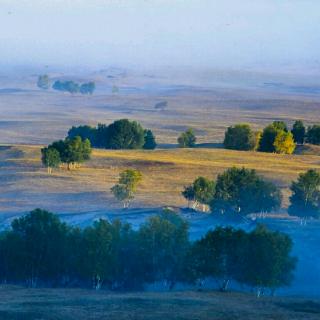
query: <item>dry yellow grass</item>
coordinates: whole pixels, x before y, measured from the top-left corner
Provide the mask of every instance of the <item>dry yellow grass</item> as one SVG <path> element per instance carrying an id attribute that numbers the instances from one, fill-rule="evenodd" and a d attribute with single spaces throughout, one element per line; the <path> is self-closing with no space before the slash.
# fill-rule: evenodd
<path id="1" fill-rule="evenodd" d="M 57 211 L 69 212 L 97 210 L 112 208 L 121 206 L 113 198 L 110 192 L 110 188 L 117 180 L 119 172 L 127 168 L 136 168 L 142 172 L 143 178 L 133 205 L 137 207 L 180 206 L 185 206 L 186 202 L 180 194 L 184 186 L 192 182 L 197 176 L 202 175 L 214 179 L 219 173 L 232 166 L 256 169 L 258 173 L 273 181 L 280 186 L 284 195 L 284 207 L 288 204 L 289 186 L 292 180 L 296 179 L 298 174 L 310 168 L 320 169 L 320 157 L 312 155 L 282 155 L 251 152 L 245 152 L 220 149 L 171 149 L 150 151 L 136 150 L 127 151 L 105 150 L 94 150 L 91 159 L 79 169 L 72 171 L 61 169 L 55 170 L 51 176 L 47 174 L 40 161 L 40 146 L 16 146 L 0 150 L 2 164 L 0 168 L 3 178 L 0 183 L 0 190 L 2 189 L 1 211 L 8 212 L 26 211 L 35 207 L 41 207 Z"/>

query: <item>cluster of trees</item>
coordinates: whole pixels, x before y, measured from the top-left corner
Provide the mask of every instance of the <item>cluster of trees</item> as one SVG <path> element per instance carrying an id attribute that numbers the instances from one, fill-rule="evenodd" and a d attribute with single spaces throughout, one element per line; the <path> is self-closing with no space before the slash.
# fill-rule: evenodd
<path id="1" fill-rule="evenodd" d="M 64 81 L 58 80 L 53 83 L 52 88 L 55 90 L 67 92 L 74 94 L 75 93 L 79 93 L 87 95 L 92 95 L 95 89 L 95 83 L 93 82 L 89 82 L 81 84 L 79 84 L 73 81 Z M 37 82 L 37 86 L 41 89 L 42 89 L 46 90 L 50 88 L 50 80 L 48 75 L 44 74 L 39 76 Z"/>
<path id="2" fill-rule="evenodd" d="M 267 181 L 258 175 L 255 170 L 233 167 L 218 175 L 216 182 L 203 177 L 199 177 L 190 185 L 185 187 L 182 194 L 188 201 L 194 203 L 193 207 L 195 208 L 200 204 L 210 206 L 212 212 L 222 214 L 240 214 L 244 216 L 253 213 L 265 213 L 270 212 L 279 208 L 281 204 L 282 196 L 278 187 L 271 182 Z"/>
<path id="3" fill-rule="evenodd" d="M 302 144 L 306 142 L 313 144 L 320 144 L 320 125 L 314 125 L 306 128 L 301 120 L 296 120 L 290 132 L 285 122 L 281 121 L 276 121 L 264 128 L 263 132 L 254 132 L 248 124 L 239 124 L 230 127 L 225 131 L 224 146 L 229 149 L 240 150 L 256 150 L 264 152 L 272 152 L 286 154 L 292 154 L 296 148 L 296 144 Z"/>
<path id="4" fill-rule="evenodd" d="M 240 214 L 244 216 L 253 213 L 265 213 L 277 210 L 281 206 L 282 196 L 278 187 L 270 181 L 266 181 L 253 170 L 236 168 L 231 168 L 218 175 L 216 181 L 211 180 L 204 177 L 199 177 L 190 185 L 185 187 L 182 193 L 194 210 L 200 206 L 204 209 L 207 204 L 212 212 L 223 214 Z M 320 218 L 320 173 L 313 169 L 311 169 L 306 172 L 299 175 L 297 181 L 293 181 L 290 188 L 292 193 L 288 210 L 289 215 L 300 217 L 305 222 L 305 218 Z"/>
<path id="5" fill-rule="evenodd" d="M 92 95 L 95 89 L 95 84 L 94 82 L 90 82 L 81 84 L 79 84 L 73 81 L 62 81 L 59 80 L 55 81 L 52 87 L 55 90 L 66 92 L 68 92 L 72 94 L 79 93 L 87 95 Z"/>
<path id="6" fill-rule="evenodd" d="M 255 289 L 259 295 L 266 287 L 272 290 L 289 284 L 295 267 L 295 259 L 291 255 L 292 242 L 287 235 L 277 232 L 272 232 L 261 226 L 249 233 L 231 228 L 218 228 L 209 232 L 201 239 L 192 243 L 188 237 L 188 224 L 176 213 L 166 210 L 161 214 L 151 217 L 140 226 L 138 230 L 133 230 L 131 225 L 118 221 L 110 222 L 102 219 L 83 229 L 65 224 L 55 215 L 44 210 L 36 209 L 29 214 L 13 221 L 10 230 L 0 233 L 0 278 L 3 282 L 25 284 L 30 287 L 47 286 L 73 286 L 92 287 L 96 289 L 105 288 L 113 290 L 143 289 L 144 284 L 162 281 L 170 290 L 178 282 L 195 283 L 202 284 L 208 277 L 219 281 L 221 290 L 226 290 L 229 282 L 234 281 Z"/>
<path id="7" fill-rule="evenodd" d="M 155 137 L 152 131 L 144 129 L 138 122 L 126 119 L 122 119 L 114 122 L 109 125 L 100 124 L 96 127 L 93 127 L 85 125 L 71 128 L 68 133 L 68 137 L 72 138 L 79 135 L 83 139 L 88 139 L 93 147 L 111 149 L 155 149 L 157 144 L 156 143 Z"/>
<path id="8" fill-rule="evenodd" d="M 41 149 L 42 159 L 43 165 L 47 167 L 48 173 L 52 173 L 52 169 L 59 167 L 62 163 L 66 164 L 69 170 L 79 165 L 85 161 L 90 159 L 91 149 L 91 145 L 89 139 L 83 139 L 79 136 L 71 138 L 67 138 L 63 140 L 56 141 L 47 147 Z"/>
<path id="9" fill-rule="evenodd" d="M 290 154 L 294 152 L 296 145 L 293 133 L 289 132 L 286 125 L 283 121 L 274 121 L 273 123 L 264 128 L 263 132 L 255 132 L 251 129 L 249 125 L 245 124 L 239 124 L 230 127 L 226 130 L 225 135 L 224 142 L 224 146 L 229 149 L 242 150 L 256 150 L 264 152 L 273 152 L 285 154 Z"/>

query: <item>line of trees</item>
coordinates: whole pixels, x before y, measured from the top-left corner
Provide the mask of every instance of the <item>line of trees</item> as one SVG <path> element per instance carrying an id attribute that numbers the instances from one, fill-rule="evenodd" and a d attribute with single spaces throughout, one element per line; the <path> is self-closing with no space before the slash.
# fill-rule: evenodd
<path id="1" fill-rule="evenodd" d="M 224 144 L 225 148 L 237 150 L 256 150 L 264 152 L 273 152 L 283 154 L 293 154 L 297 144 L 304 144 L 305 142 L 313 144 L 320 144 L 320 125 L 314 125 L 306 128 L 301 120 L 296 120 L 290 132 L 285 122 L 281 121 L 276 121 L 264 128 L 262 132 L 258 131 L 254 132 L 248 124 L 238 124 L 228 127 L 225 133 Z"/>
<path id="2" fill-rule="evenodd" d="M 201 177 L 197 178 L 191 185 L 185 187 L 182 193 L 189 203 L 193 203 L 192 207 L 195 208 L 201 205 L 208 205 L 213 213 L 226 214 L 239 214 L 243 216 L 253 213 L 266 213 L 276 210 L 280 207 L 282 198 L 281 192 L 277 186 L 271 182 L 264 179 L 258 175 L 255 170 L 243 168 L 237 168 L 233 167 L 218 175 L 216 181 Z"/>
<path id="3" fill-rule="evenodd" d="M 258 175 L 255 170 L 233 167 L 218 175 L 216 181 L 211 180 L 204 177 L 198 177 L 192 184 L 185 187 L 182 194 L 188 202 L 189 207 L 196 209 L 200 207 L 204 210 L 208 205 L 213 213 L 226 214 L 237 214 L 243 216 L 254 213 L 260 213 L 262 214 L 277 210 L 281 207 L 282 197 L 280 189 L 273 183 L 264 179 Z M 297 181 L 293 181 L 290 187 L 292 193 L 288 210 L 289 215 L 300 217 L 304 223 L 307 218 L 320 218 L 320 173 L 313 169 L 311 169 L 306 172 L 299 175 Z"/>
<path id="4" fill-rule="evenodd" d="M 47 147 L 41 149 L 42 158 L 41 158 L 43 165 L 47 167 L 48 173 L 52 173 L 53 168 L 58 168 L 62 164 L 66 164 L 68 169 L 69 170 L 74 168 L 78 166 L 85 161 L 89 160 L 92 151 L 90 142 L 87 138 L 83 140 L 80 136 L 77 136 L 72 138 L 67 138 L 63 140 L 56 141 Z"/>
<path id="5" fill-rule="evenodd" d="M 79 93 L 86 95 L 91 95 L 94 93 L 95 89 L 95 82 L 92 81 L 90 82 L 80 84 L 74 81 L 68 80 L 70 81 L 64 81 L 58 80 L 53 83 L 52 88 L 59 91 L 68 92 L 72 94 Z M 37 86 L 41 89 L 46 90 L 50 88 L 50 80 L 48 75 L 44 74 L 39 76 L 37 82 Z"/>
<path id="6" fill-rule="evenodd" d="M 209 232 L 199 240 L 191 243 L 188 237 L 188 224 L 177 213 L 165 209 L 161 214 L 149 218 L 136 230 L 132 229 L 131 225 L 118 220 L 111 222 L 102 219 L 83 229 L 62 223 L 58 216 L 38 208 L 28 214 L 13 221 L 10 229 L 0 234 L 0 278 L 2 282 L 24 284 L 30 287 L 48 286 L 57 287 L 70 287 L 74 286 L 91 287 L 95 289 L 106 288 L 114 290 L 141 290 L 146 283 L 161 282 L 171 289 L 179 282 L 191 283 L 201 285 L 209 278 L 216 280 L 221 290 L 226 290 L 231 280 L 251 288 L 255 288 L 258 296 L 267 288 L 273 290 L 279 287 L 289 285 L 293 275 L 296 259 L 291 256 L 292 241 L 286 234 L 270 231 L 261 225 L 251 232 L 229 228 L 218 228 Z"/>
<path id="7" fill-rule="evenodd" d="M 109 124 L 111 125 L 99 124 L 97 127 L 93 127 L 85 125 L 71 128 L 68 133 L 68 137 L 72 138 L 79 135 L 83 139 L 89 139 L 93 147 L 111 149 L 155 149 L 157 144 L 156 143 L 155 137 L 152 131 L 144 129 L 138 122 L 125 119 L 121 119 Z"/>

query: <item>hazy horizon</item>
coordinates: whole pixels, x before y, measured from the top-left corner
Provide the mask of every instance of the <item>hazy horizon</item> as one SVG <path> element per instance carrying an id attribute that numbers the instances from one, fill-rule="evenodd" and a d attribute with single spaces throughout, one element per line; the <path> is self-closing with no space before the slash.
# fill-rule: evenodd
<path id="1" fill-rule="evenodd" d="M 111 65 L 144 68 L 154 68 L 168 66 L 203 68 L 217 68 L 271 70 L 309 70 L 316 71 L 320 69 L 318 60 L 320 24 L 318 22 L 319 2 L 314 0 L 271 0 L 241 1 L 229 0 L 225 1 L 195 0 L 184 1 L 154 0 L 109 1 L 93 0 L 89 2 L 80 0 L 54 0 L 45 2 L 34 0 L 0 0 L 0 65 L 9 67 L 16 65 L 42 65 L 81 66 L 96 68 Z"/>

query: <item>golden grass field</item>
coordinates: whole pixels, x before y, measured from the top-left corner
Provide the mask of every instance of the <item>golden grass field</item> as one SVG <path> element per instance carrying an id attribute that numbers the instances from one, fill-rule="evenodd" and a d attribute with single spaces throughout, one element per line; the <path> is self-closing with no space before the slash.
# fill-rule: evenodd
<path id="1" fill-rule="evenodd" d="M 1 287 L 0 292 L 0 319 L 5 320 L 38 320 L 42 319 L 51 320 L 114 320 L 148 320 L 172 319 L 199 320 L 256 320 L 260 319 L 269 320 L 315 320 L 320 318 L 320 303 L 316 300 L 305 300 L 297 298 L 265 297 L 258 299 L 253 295 L 236 293 L 202 292 L 177 292 L 155 293 L 151 292 L 135 293 L 112 293 L 103 291 L 97 292 L 92 290 L 74 289 L 25 289 L 14 287 Z"/>
<path id="2" fill-rule="evenodd" d="M 83 212 L 93 210 L 101 210 L 122 207 L 111 195 L 110 189 L 117 181 L 119 172 L 127 168 L 134 168 L 140 170 L 144 176 L 132 206 L 137 207 L 186 206 L 186 202 L 181 195 L 184 186 L 189 184 L 200 175 L 213 179 L 220 173 L 226 169 L 233 166 L 256 169 L 258 173 L 273 181 L 280 186 L 284 196 L 284 208 L 288 205 L 289 188 L 291 181 L 297 178 L 298 174 L 310 168 L 320 169 L 320 155 L 285 155 L 227 150 L 221 148 L 169 149 L 160 149 L 152 151 L 134 150 L 102 150 L 94 149 L 91 160 L 83 164 L 81 168 L 70 171 L 63 169 L 55 169 L 51 175 L 47 174 L 46 168 L 41 165 L 40 156 L 40 146 L 16 146 L 0 147 L 0 172 L 2 176 L 0 183 L 1 195 L 1 211 L 6 213 L 30 210 L 36 207 L 46 208 L 58 212 Z"/>

